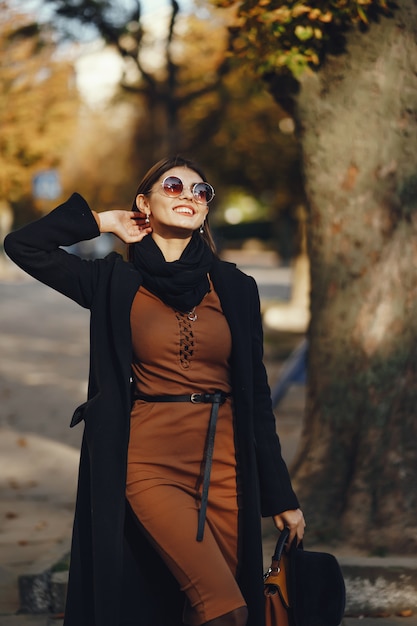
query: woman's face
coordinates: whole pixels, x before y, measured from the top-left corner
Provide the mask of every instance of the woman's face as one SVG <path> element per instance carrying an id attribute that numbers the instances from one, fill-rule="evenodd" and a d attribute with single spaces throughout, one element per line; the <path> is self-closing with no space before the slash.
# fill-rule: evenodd
<path id="1" fill-rule="evenodd" d="M 188 235 L 201 227 L 208 212 L 208 207 L 206 203 L 202 204 L 196 201 L 191 190 L 194 183 L 204 182 L 200 176 L 193 170 L 183 167 L 174 167 L 164 173 L 154 185 L 151 192 L 147 195 L 139 194 L 136 199 L 137 208 L 144 213 L 149 214 L 150 222 L 153 232 L 162 236 L 171 237 L 177 234 Z M 174 176 L 180 179 L 184 185 L 180 194 L 175 197 L 168 196 L 162 187 L 162 183 L 168 176 Z"/>

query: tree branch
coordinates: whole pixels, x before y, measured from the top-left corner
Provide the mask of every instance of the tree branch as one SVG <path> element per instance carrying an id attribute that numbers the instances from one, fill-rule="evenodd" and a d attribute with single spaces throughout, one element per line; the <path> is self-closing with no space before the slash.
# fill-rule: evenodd
<path id="1" fill-rule="evenodd" d="M 166 53 L 166 58 L 168 73 L 168 90 L 171 95 L 175 88 L 177 69 L 177 67 L 174 63 L 172 57 L 172 43 L 174 35 L 174 30 L 176 21 L 179 11 L 179 6 L 177 0 L 171 0 L 171 5 L 172 9 L 170 22 L 168 34 L 167 38 Z"/>

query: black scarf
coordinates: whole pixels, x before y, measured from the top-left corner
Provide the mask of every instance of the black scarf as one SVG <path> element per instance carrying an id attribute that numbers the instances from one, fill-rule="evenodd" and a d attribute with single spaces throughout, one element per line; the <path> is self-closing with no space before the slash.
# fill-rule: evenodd
<path id="1" fill-rule="evenodd" d="M 195 232 L 183 252 L 179 260 L 171 262 L 167 262 L 151 235 L 146 236 L 141 242 L 134 244 L 133 262 L 136 268 L 141 274 L 143 278 L 143 285 L 150 291 L 161 299 L 164 303 L 178 311 L 187 312 L 191 310 L 201 302 L 203 298 L 210 290 L 208 276 L 214 256 L 211 250 L 198 233 Z"/>

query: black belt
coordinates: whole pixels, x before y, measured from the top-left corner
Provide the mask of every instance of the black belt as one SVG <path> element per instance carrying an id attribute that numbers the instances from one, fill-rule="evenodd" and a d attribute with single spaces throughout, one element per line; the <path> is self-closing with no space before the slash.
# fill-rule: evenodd
<path id="1" fill-rule="evenodd" d="M 142 394 L 135 394 L 134 398 L 150 402 L 180 402 L 203 403 L 208 403 L 215 404 L 213 403 L 223 404 L 230 394 L 220 391 L 213 393 L 196 393 L 181 395 L 161 395 L 153 396 Z"/>
<path id="2" fill-rule="evenodd" d="M 203 480 L 201 502 L 198 518 L 197 541 L 202 541 L 204 534 L 204 530 L 208 500 L 208 494 L 214 446 L 215 434 L 219 407 L 231 395 L 221 391 L 217 391 L 213 393 L 194 393 L 186 395 L 172 395 L 150 396 L 141 394 L 135 395 L 135 399 L 139 399 L 149 402 L 189 402 L 197 404 L 202 403 L 212 404 L 208 429 L 205 448 L 205 458 Z"/>

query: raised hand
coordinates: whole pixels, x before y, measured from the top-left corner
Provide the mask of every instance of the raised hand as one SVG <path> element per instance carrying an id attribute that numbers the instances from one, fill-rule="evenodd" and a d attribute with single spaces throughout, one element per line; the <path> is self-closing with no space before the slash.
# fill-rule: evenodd
<path id="1" fill-rule="evenodd" d="M 115 235 L 127 244 L 135 243 L 140 241 L 153 230 L 150 225 L 145 221 L 146 217 L 144 213 L 137 211 L 111 210 L 99 213 L 93 213 L 96 219 L 101 233 L 109 232 Z"/>

